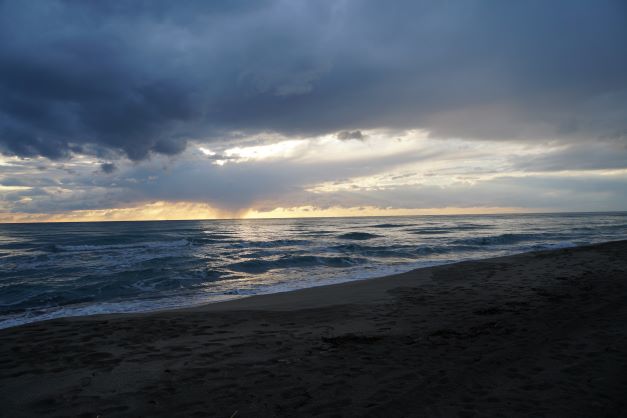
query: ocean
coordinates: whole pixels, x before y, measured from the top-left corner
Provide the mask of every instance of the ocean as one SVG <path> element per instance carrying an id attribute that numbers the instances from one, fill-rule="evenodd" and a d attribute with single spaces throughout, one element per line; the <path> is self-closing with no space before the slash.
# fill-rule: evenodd
<path id="1" fill-rule="evenodd" d="M 259 294 L 271 293 L 385 275 L 433 265 L 547 249 L 583 245 L 627 238 L 627 213 L 604 213 L 338 218 L 127 222 L 24 224 L 0 224 L 0 328 L 53 318 L 108 313 L 137 312 L 196 305 Z"/>

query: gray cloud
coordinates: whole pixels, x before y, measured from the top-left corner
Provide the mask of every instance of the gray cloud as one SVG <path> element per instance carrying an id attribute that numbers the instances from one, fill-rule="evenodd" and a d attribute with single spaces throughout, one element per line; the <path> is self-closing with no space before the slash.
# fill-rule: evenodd
<path id="1" fill-rule="evenodd" d="M 322 209 L 334 207 L 361 207 L 423 209 L 455 207 L 460 208 L 514 207 L 548 211 L 620 211 L 627 207 L 627 180 L 623 177 L 608 177 L 589 175 L 581 175 L 565 178 L 545 173 L 540 175 L 519 177 L 501 176 L 472 184 L 458 184 L 446 186 L 439 186 L 422 184 L 401 186 L 382 189 L 370 189 L 356 188 L 350 191 L 339 191 L 313 196 L 307 193 L 303 193 L 285 196 L 278 200 L 266 199 L 265 206 L 270 210 L 276 207 L 294 205 L 312 205 Z"/>
<path id="2" fill-rule="evenodd" d="M 504 139 L 626 140 L 627 124 L 627 5 L 622 0 L 582 0 L 507 2 L 487 1 L 400 1 L 391 5 L 376 1 L 308 2 L 279 0 L 219 2 L 91 2 L 68 0 L 23 2 L 0 1 L 0 152 L 10 155 L 63 159 L 74 153 L 92 154 L 107 160 L 121 154 L 138 161 L 153 153 L 171 155 L 181 153 L 189 140 L 227 140 L 236 135 L 270 131 L 290 135 L 313 135 L 345 131 L 349 128 L 425 128 L 435 136 Z"/>
<path id="3" fill-rule="evenodd" d="M 342 131 L 340 132 L 336 135 L 338 139 L 343 140 L 349 140 L 351 139 L 362 140 L 366 137 L 362 134 L 362 132 L 358 130 L 354 131 Z"/>
<path id="4" fill-rule="evenodd" d="M 586 143 L 569 145 L 563 149 L 548 151 L 542 155 L 519 157 L 521 156 L 511 158 L 513 169 L 532 172 L 542 172 L 576 170 L 622 169 L 627 168 L 627 144 L 618 142 L 612 143 L 603 142 L 603 144 L 595 143 Z"/>

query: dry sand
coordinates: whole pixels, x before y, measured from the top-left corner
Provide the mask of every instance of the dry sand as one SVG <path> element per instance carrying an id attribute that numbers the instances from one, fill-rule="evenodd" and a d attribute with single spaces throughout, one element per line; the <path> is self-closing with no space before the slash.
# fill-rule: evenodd
<path id="1" fill-rule="evenodd" d="M 54 417 L 58 416 L 113 417 L 195 416 L 202 417 L 301 417 L 320 416 L 433 417 L 512 416 L 531 417 L 627 417 L 627 241 L 594 246 L 543 252 L 422 269 L 395 276 L 252 298 L 189 309 L 137 315 L 118 315 L 55 320 L 0 331 L 0 417 Z"/>

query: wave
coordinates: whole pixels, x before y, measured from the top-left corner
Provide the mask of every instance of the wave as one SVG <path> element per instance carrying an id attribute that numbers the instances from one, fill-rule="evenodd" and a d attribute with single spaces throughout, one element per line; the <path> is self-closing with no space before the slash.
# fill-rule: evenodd
<path id="1" fill-rule="evenodd" d="M 374 234 L 363 232 L 353 232 L 349 233 L 346 233 L 338 236 L 338 238 L 342 239 L 353 240 L 366 240 L 374 238 L 381 237 L 381 235 Z"/>
<path id="2" fill-rule="evenodd" d="M 228 233 L 216 233 L 208 231 L 203 231 L 204 234 L 208 235 L 210 239 L 219 240 L 230 240 L 235 239 L 238 237 L 234 234 Z"/>
<path id="3" fill-rule="evenodd" d="M 576 243 L 568 241 L 561 241 L 561 242 L 542 244 L 534 246 L 533 249 L 541 250 L 546 249 L 559 249 L 570 248 L 578 246 Z"/>
<path id="4" fill-rule="evenodd" d="M 627 224 L 611 224 L 607 225 L 600 225 L 595 228 L 604 229 L 616 230 L 623 229 L 627 229 Z"/>
<path id="5" fill-rule="evenodd" d="M 432 228 L 428 227 L 426 228 L 408 229 L 407 231 L 413 234 L 422 235 L 430 235 L 445 234 L 453 232 L 453 230 L 449 228 L 438 228 L 434 227 Z"/>
<path id="6" fill-rule="evenodd" d="M 405 226 L 406 225 L 401 224 L 385 223 L 382 224 L 372 225 L 373 228 L 397 228 Z"/>
<path id="7" fill-rule="evenodd" d="M 478 246 L 497 245 L 515 244 L 515 243 L 537 239 L 543 236 L 542 234 L 526 234 L 507 233 L 503 234 L 489 236 L 476 237 L 460 239 L 453 241 L 454 244 L 458 244 Z"/>
<path id="8" fill-rule="evenodd" d="M 436 247 L 424 245 L 420 246 L 403 245 L 385 246 L 371 246 L 356 244 L 344 244 L 330 247 L 331 250 L 342 253 L 355 254 L 367 257 L 379 257 L 384 258 L 388 257 L 409 258 L 415 258 L 415 257 L 428 254 L 443 253 L 448 251 L 448 249 L 444 247 Z"/>
<path id="9" fill-rule="evenodd" d="M 294 232 L 298 233 L 298 235 L 309 236 L 324 236 L 329 235 L 334 233 L 334 231 L 323 230 L 315 231 L 306 231 L 298 229 L 299 230 L 291 230 Z"/>
<path id="10" fill-rule="evenodd" d="M 309 244 L 311 242 L 308 240 L 292 239 L 278 239 L 280 240 L 262 241 L 242 241 L 230 244 L 228 248 L 270 248 L 277 247 L 296 246 Z"/>
<path id="11" fill-rule="evenodd" d="M 185 247 L 191 244 L 187 239 L 179 239 L 181 240 L 163 241 L 156 241 L 142 242 L 123 244 L 83 245 L 54 245 L 53 249 L 57 251 L 73 252 L 94 251 L 104 251 L 122 249 L 140 248 L 159 249 L 167 249 L 181 247 Z"/>
<path id="12" fill-rule="evenodd" d="M 271 270 L 285 268 L 297 268 L 318 266 L 337 267 L 350 267 L 359 264 L 364 264 L 367 260 L 362 258 L 346 257 L 301 256 L 288 256 L 274 260 L 250 260 L 234 263 L 227 266 L 230 270 L 240 272 L 255 274 L 263 273 Z"/>
<path id="13" fill-rule="evenodd" d="M 458 224 L 451 227 L 451 229 L 458 230 L 474 230 L 479 229 L 492 228 L 493 226 L 492 225 L 482 224 L 469 223 L 466 223 L 462 224 Z"/>
<path id="14" fill-rule="evenodd" d="M 217 245 L 228 243 L 238 242 L 238 239 L 232 238 L 228 239 L 209 237 L 196 237 L 194 238 L 189 238 L 189 241 L 192 245 L 197 246 L 209 245 L 214 244 L 219 244 Z"/>

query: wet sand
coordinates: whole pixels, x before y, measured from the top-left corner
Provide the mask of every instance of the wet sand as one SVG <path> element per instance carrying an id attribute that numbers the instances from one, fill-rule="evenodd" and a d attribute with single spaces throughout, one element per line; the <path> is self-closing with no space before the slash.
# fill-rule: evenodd
<path id="1" fill-rule="evenodd" d="M 627 240 L 593 246 L 534 253 L 416 270 L 401 275 L 250 298 L 189 309 L 143 314 L 101 316 L 52 320 L 0 331 L 0 417 L 174 417 L 178 416 L 207 417 L 468 417 L 481 416 L 612 417 L 627 416 Z"/>

